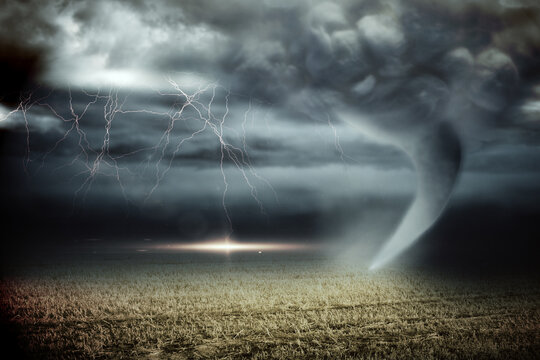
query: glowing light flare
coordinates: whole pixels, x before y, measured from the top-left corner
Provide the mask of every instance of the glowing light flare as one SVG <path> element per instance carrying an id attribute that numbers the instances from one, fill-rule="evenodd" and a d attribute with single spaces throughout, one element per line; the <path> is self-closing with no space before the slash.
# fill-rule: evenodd
<path id="1" fill-rule="evenodd" d="M 304 244 L 286 243 L 245 243 L 235 242 L 228 239 L 223 239 L 221 240 L 204 242 L 192 243 L 176 244 L 160 245 L 156 246 L 157 249 L 164 250 L 190 251 L 205 252 L 222 252 L 226 253 L 233 252 L 248 252 L 250 251 L 260 253 L 267 251 L 293 251 L 313 249 L 313 246 Z"/>

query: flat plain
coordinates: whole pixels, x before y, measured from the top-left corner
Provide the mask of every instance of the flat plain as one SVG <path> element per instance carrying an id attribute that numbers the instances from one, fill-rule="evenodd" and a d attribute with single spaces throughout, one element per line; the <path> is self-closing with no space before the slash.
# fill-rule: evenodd
<path id="1" fill-rule="evenodd" d="M 452 273 L 392 268 L 372 273 L 360 265 L 343 264 L 317 257 L 275 257 L 264 254 L 238 258 L 212 257 L 195 260 L 187 256 L 151 254 L 137 254 L 132 256 L 96 256 L 92 258 L 72 258 L 68 261 L 27 264 L 4 272 L 0 285 L 0 305 L 4 325 L 23 356 L 30 358 L 96 359 L 115 358 L 164 359 L 232 359 L 236 358 L 271 359 L 437 359 L 496 358 L 503 359 L 540 358 L 540 282 L 537 274 L 519 275 L 468 276 Z"/>

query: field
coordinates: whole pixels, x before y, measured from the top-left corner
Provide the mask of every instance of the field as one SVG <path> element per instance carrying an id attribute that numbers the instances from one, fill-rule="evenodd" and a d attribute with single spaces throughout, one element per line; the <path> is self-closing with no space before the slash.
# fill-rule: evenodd
<path id="1" fill-rule="evenodd" d="M 43 262 L 7 270 L 2 278 L 0 290 L 1 312 L 9 334 L 27 358 L 127 358 L 154 359 L 241 358 L 309 359 L 314 358 L 340 359 L 357 358 L 457 358 L 540 358 L 540 282 L 536 275 L 476 277 L 393 269 L 372 273 L 360 266 L 340 264 L 320 258 L 266 257 L 230 259 L 214 258 L 194 260 L 189 257 L 142 254 L 128 257 L 105 256 L 94 259 L 75 259 L 61 264 Z"/>

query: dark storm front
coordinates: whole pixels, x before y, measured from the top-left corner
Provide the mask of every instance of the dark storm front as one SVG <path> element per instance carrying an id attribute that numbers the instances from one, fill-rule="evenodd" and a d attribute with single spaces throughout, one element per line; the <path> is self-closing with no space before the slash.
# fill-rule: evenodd
<path id="1" fill-rule="evenodd" d="M 0 299 L 3 331 L 22 357 L 47 358 L 457 358 L 539 358 L 538 264 L 540 159 L 540 6 L 533 0 L 441 0 L 247 1 L 186 0 L 181 2 L 121 1 L 7 1 L 0 3 L 0 45 L 0 183 L 3 241 Z"/>
<path id="2" fill-rule="evenodd" d="M 14 30 L 1 36 L 3 71 L 12 85 L 2 93 L 2 169 L 11 176 L 3 178 L 4 210 L 9 213 L 8 230 L 16 237 L 37 245 L 90 238 L 119 239 L 177 237 L 180 241 L 225 236 L 292 239 L 356 243 L 372 256 L 372 266 L 382 266 L 412 246 L 441 216 L 445 219 L 447 205 L 473 213 L 477 208 L 492 209 L 473 215 L 485 224 L 508 208 L 510 213 L 536 214 L 537 208 L 530 196 L 538 191 L 538 44 L 538 7 L 526 1 L 427 3 L 420 0 L 411 2 L 275 3 L 254 4 L 241 1 L 233 6 L 208 2 L 150 5 L 145 2 L 27 3 L 5 2 L 2 18 Z M 520 228 L 525 237 L 535 228 L 528 221 L 515 223 L 515 215 L 502 215 L 505 229 Z M 526 249 L 533 243 L 516 236 Z M 24 17 L 29 28 L 13 20 Z M 37 226 L 21 226 L 24 220 Z"/>

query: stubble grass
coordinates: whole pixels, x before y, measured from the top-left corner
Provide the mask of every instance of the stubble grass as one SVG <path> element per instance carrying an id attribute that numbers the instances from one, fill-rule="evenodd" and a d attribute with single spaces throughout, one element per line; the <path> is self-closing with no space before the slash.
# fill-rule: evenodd
<path id="1" fill-rule="evenodd" d="M 3 277 L 0 288 L 1 311 L 9 326 L 15 329 L 18 344 L 30 358 L 145 358 L 149 359 L 248 358 L 302 359 L 395 358 L 457 358 L 540 358 L 540 284 L 537 277 L 500 277 L 472 279 L 430 274 L 421 271 L 389 270 L 372 273 L 360 267 L 338 264 L 316 259 L 292 261 L 257 261 L 206 263 L 176 262 L 155 257 L 147 261 L 112 260 L 96 262 L 75 262 L 60 265 L 42 264 Z"/>

